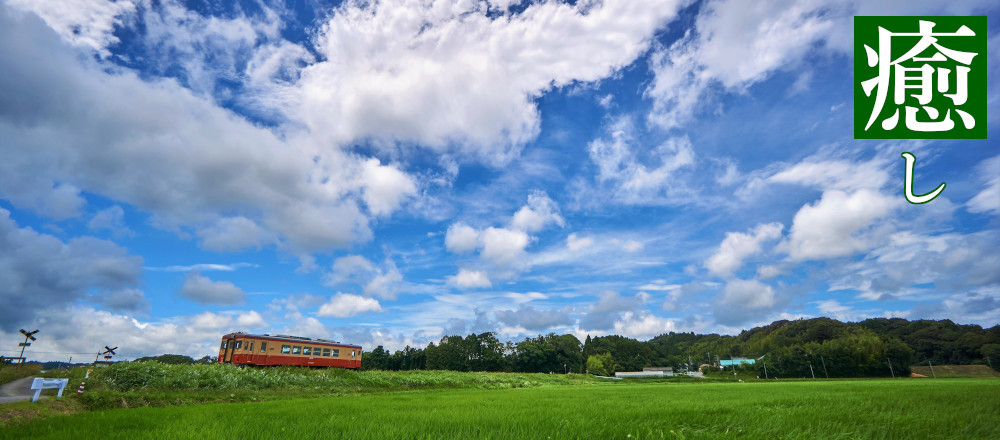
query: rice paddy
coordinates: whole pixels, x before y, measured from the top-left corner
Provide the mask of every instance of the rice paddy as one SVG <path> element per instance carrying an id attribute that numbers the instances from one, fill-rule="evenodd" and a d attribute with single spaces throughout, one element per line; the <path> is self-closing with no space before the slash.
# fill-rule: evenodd
<path id="1" fill-rule="evenodd" d="M 725 383 L 681 382 L 636 382 L 572 385 L 553 383 L 527 388 L 494 389 L 470 388 L 315 395 L 287 400 L 105 410 L 42 419 L 0 429 L 0 438 L 232 438 L 253 439 L 292 438 L 407 439 L 665 439 L 736 438 L 924 439 L 931 438 L 994 439 L 1000 437 L 1000 381 L 971 379 L 900 379 L 892 380 L 863 380 Z"/>

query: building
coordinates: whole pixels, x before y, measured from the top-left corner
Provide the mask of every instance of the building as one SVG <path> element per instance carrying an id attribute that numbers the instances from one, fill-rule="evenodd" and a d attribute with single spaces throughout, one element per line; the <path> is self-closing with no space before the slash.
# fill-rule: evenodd
<path id="1" fill-rule="evenodd" d="M 664 376 L 674 376 L 673 367 L 645 367 L 642 372 L 662 371 Z"/>
<path id="2" fill-rule="evenodd" d="M 720 365 L 723 369 L 728 366 L 749 365 L 755 365 L 755 359 L 748 359 L 744 357 L 734 357 L 729 360 L 720 360 Z"/>

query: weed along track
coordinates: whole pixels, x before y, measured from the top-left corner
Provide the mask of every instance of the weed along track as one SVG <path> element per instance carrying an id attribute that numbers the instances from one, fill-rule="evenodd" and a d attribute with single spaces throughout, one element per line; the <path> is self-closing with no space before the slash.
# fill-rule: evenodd
<path id="1" fill-rule="evenodd" d="M 317 394 L 271 401 L 105 410 L 42 419 L 3 429 L 2 438 L 204 438 L 207 434 L 225 432 L 227 438 L 323 438 L 386 439 L 419 438 L 506 439 L 591 438 L 597 439 L 790 438 L 898 439 L 913 438 L 995 438 L 1000 428 L 1000 409 L 994 396 L 1000 394 L 1000 382 L 993 380 L 867 380 L 727 383 L 626 381 L 613 383 L 543 382 L 545 375 L 517 375 L 533 386 L 527 388 L 483 389 L 481 373 L 440 373 L 452 381 L 453 387 L 375 393 Z"/>

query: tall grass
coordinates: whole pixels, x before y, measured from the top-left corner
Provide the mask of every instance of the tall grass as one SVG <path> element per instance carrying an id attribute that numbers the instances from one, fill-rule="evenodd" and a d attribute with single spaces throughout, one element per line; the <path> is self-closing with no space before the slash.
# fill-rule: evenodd
<path id="1" fill-rule="evenodd" d="M 0 364 L 0 385 L 25 377 L 36 375 L 41 371 L 41 365 L 29 363 L 30 364 Z"/>
<path id="2" fill-rule="evenodd" d="M 588 376 L 506 373 L 486 373 L 472 374 L 444 371 L 407 371 L 399 372 L 346 370 L 337 368 L 315 369 L 300 367 L 246 368 L 230 365 L 172 365 L 152 361 L 121 363 L 98 369 L 92 373 L 88 386 L 94 389 L 124 392 L 142 390 L 209 390 L 213 391 L 258 390 L 321 390 L 329 392 L 350 392 L 426 388 L 471 388 L 494 389 L 527 387 L 554 384 L 588 383 L 596 380 Z"/>

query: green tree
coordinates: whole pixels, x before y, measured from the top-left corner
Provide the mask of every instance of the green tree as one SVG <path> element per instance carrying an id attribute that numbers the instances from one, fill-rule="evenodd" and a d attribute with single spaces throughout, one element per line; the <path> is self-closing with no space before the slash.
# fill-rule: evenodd
<path id="1" fill-rule="evenodd" d="M 588 373 L 599 376 L 613 376 L 616 368 L 615 361 L 610 353 L 602 353 L 604 354 L 590 355 L 587 359 L 586 364 Z"/>

